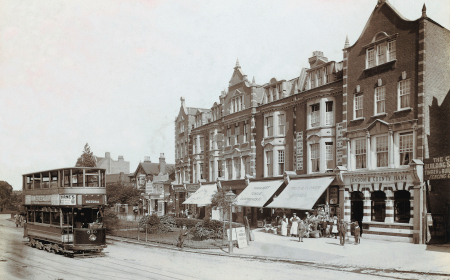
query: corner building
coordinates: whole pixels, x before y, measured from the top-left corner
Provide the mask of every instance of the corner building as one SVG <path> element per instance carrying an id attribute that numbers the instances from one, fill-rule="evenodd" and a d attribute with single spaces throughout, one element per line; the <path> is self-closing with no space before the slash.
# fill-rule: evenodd
<path id="1" fill-rule="evenodd" d="M 341 174 L 340 198 L 344 201 L 344 218 L 348 221 L 363 221 L 363 237 L 417 243 L 424 243 L 426 239 L 426 229 L 424 215 L 426 211 L 426 189 L 423 178 L 423 159 L 428 158 L 435 147 L 434 140 L 430 138 L 430 107 L 433 99 L 441 103 L 447 94 L 449 86 L 449 31 L 426 16 L 426 6 L 422 11 L 422 17 L 416 20 L 410 21 L 401 16 L 389 2 L 379 0 L 361 35 L 351 47 L 347 39 L 344 50 L 343 87 L 343 109 L 344 159 L 343 164 L 348 170 Z M 443 61 L 447 66 L 443 67 Z"/>

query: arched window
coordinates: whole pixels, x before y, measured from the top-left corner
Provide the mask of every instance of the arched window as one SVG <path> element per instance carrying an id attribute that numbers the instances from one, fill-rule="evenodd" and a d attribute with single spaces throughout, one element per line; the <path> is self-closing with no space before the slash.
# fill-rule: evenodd
<path id="1" fill-rule="evenodd" d="M 409 223 L 410 217 L 410 192 L 408 191 L 402 190 L 400 191 L 396 191 L 394 194 L 394 221 L 400 223 Z"/>
<path id="2" fill-rule="evenodd" d="M 383 222 L 385 221 L 386 211 L 386 196 L 384 192 L 382 191 L 373 191 L 371 195 L 372 204 L 371 211 L 372 221 Z"/>

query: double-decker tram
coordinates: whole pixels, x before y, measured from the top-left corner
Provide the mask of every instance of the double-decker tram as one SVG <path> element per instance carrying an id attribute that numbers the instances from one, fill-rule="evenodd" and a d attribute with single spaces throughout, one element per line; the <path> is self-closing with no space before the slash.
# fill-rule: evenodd
<path id="1" fill-rule="evenodd" d="M 24 227 L 24 237 L 29 237 L 29 245 L 52 252 L 61 253 L 66 256 L 83 255 L 102 255 L 101 251 L 106 247 L 106 229 L 102 224 L 103 210 L 106 204 L 106 192 L 105 169 L 89 167 L 71 167 L 25 174 L 23 176 L 24 209 L 26 213 L 26 223 Z"/>

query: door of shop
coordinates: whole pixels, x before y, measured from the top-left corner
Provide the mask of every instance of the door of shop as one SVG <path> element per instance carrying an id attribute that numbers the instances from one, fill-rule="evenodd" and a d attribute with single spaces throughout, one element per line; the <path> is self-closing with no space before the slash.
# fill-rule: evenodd
<path id="1" fill-rule="evenodd" d="M 362 192 L 357 191 L 351 193 L 351 221 L 362 221 L 363 219 L 363 212 L 364 207 L 363 204 L 363 200 L 364 196 Z"/>

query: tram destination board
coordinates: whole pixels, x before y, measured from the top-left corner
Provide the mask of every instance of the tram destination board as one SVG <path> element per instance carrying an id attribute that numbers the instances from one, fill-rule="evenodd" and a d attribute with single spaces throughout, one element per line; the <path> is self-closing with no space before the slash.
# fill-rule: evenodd
<path id="1" fill-rule="evenodd" d="M 424 180 L 429 180 L 450 179 L 450 155 L 448 156 L 436 157 L 425 159 L 424 160 Z"/>

